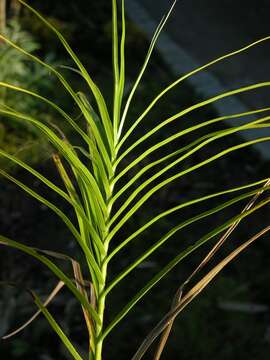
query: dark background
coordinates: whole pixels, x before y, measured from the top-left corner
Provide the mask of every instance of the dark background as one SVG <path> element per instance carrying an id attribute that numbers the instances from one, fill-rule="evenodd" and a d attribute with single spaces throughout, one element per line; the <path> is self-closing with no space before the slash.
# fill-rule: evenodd
<path id="1" fill-rule="evenodd" d="M 209 287 L 178 317 L 163 359 L 254 359 L 263 360 L 269 358 L 270 344 L 269 239 L 265 236 L 227 267 Z M 201 64 L 211 59 L 257 38 L 267 35 L 269 7 L 268 1 L 194 1 L 180 1 L 168 26 L 168 33 Z M 46 15 L 64 34 L 104 93 L 111 109 L 112 85 L 111 56 L 111 1 L 36 1 L 28 2 Z M 124 238 L 154 215 L 181 202 L 269 176 L 269 160 L 251 147 L 223 158 L 198 172 L 192 173 L 162 190 L 148 202 L 119 236 Z M 0 233 L 30 245 L 66 253 L 80 261 L 82 258 L 76 244 L 59 219 L 48 209 L 25 194 L 14 185 L 1 178 L 0 187 Z M 104 359 L 130 359 L 146 335 L 168 310 L 174 294 L 179 286 L 202 259 L 214 243 L 213 241 L 186 259 L 145 298 L 112 333 L 104 349 Z M 19 325 L 33 314 L 35 307 L 24 289 L 31 288 L 45 298 L 56 284 L 56 280 L 47 269 L 34 260 L 14 250 L 1 248 L 0 257 L 1 281 L 17 283 L 17 287 L 2 286 L 0 298 L 0 333 L 4 334 Z M 111 320 L 130 298 L 156 273 L 178 253 L 215 227 L 233 216 L 246 205 L 241 203 L 177 234 L 165 247 L 144 263 L 119 286 L 115 288 L 108 300 L 106 319 Z M 2 359 L 34 359 L 49 360 L 69 358 L 58 339 L 41 316 L 23 332 L 12 339 L 0 342 L 0 354 Z M 19 156 L 59 185 L 60 181 L 51 159 L 51 148 L 32 130 L 0 118 L 0 142 L 4 149 Z M 75 117 L 78 112 L 63 90 L 51 75 L 12 53 L 9 61 L 0 63 L 0 81 L 15 81 L 25 87 L 32 88 L 53 99 Z M 22 45 L 32 47 L 36 54 L 56 66 L 74 66 L 52 34 L 37 19 L 21 8 L 11 8 L 8 2 L 8 21 L 17 22 L 23 30 L 32 35 L 31 40 L 23 38 Z M 269 80 L 268 54 L 270 49 L 267 44 L 245 56 L 234 59 L 230 64 L 217 66 L 213 71 L 227 89 L 255 82 Z M 162 221 L 159 226 L 148 231 L 112 261 L 110 272 L 111 279 L 171 228 L 184 220 L 220 203 L 220 198 L 208 204 L 189 208 Z M 158 92 L 176 78 L 164 59 L 156 51 L 132 105 L 128 120 L 130 124 Z M 67 291 L 63 289 L 49 308 L 78 348 L 85 352 L 87 345 L 80 308 Z M 151 113 L 136 134 L 138 138 L 158 122 L 188 106 L 204 99 L 204 94 L 185 82 L 168 95 Z M 127 83 L 132 83 L 142 63 L 148 44 L 148 39 L 143 28 L 128 20 L 127 55 Z M 269 223 L 269 208 L 264 208 L 239 226 L 209 268 L 233 249 Z M 43 119 L 57 124 L 74 144 L 80 145 L 79 140 L 51 111 L 42 105 L 9 93 L 0 93 L 4 102 L 39 116 Z M 5 161 L 1 160 L 2 167 L 58 205 L 72 217 L 70 209 L 27 173 Z M 214 107 L 209 106 L 184 118 L 182 122 L 162 131 L 155 140 L 161 139 L 181 128 L 219 115 Z M 236 135 L 215 143 L 193 156 L 182 165 L 186 167 L 203 160 L 224 148 L 244 141 Z M 144 1 L 143 4 L 154 19 L 161 18 L 169 3 L 161 1 Z M 250 109 L 267 105 L 269 94 L 267 90 L 257 95 L 240 98 Z M 74 72 L 61 69 L 77 90 L 87 92 L 87 88 Z M 181 146 L 195 139 L 192 134 L 180 140 L 173 145 Z M 69 264 L 59 262 L 66 272 L 71 272 Z M 210 131 L 220 130 L 228 125 L 219 125 Z M 132 153 L 127 160 L 132 160 L 136 155 Z M 146 162 L 155 159 L 153 154 Z M 204 133 L 197 132 L 195 138 Z"/>

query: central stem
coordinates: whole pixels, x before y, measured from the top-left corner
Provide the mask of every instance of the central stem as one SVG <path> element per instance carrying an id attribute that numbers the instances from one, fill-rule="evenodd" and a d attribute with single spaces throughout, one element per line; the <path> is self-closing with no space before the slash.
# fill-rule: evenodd
<path id="1" fill-rule="evenodd" d="M 99 316 L 100 322 L 100 324 L 97 324 L 96 329 L 96 335 L 97 339 L 95 353 L 95 360 L 102 360 L 102 355 L 103 341 L 101 335 L 102 335 L 104 320 L 105 302 L 106 298 L 103 295 L 105 288 L 106 284 L 107 268 L 107 262 L 102 265 L 101 271 L 102 270 L 103 283 L 99 285 L 97 297 L 97 312 Z M 104 257 L 103 262 L 105 258 L 106 257 Z"/>
<path id="2" fill-rule="evenodd" d="M 97 312 L 101 323 L 96 325 L 96 333 L 95 356 L 95 360 L 102 360 L 103 339 L 102 335 L 104 323 L 104 317 L 106 297 L 104 294 L 106 285 L 107 273 L 108 262 L 106 260 L 109 248 L 109 244 L 106 240 L 109 232 L 109 228 L 107 228 L 103 239 L 105 251 L 104 255 L 101 258 L 101 270 L 103 282 L 98 284 L 97 295 Z M 107 207 L 108 213 L 107 224 L 110 217 L 111 211 L 111 206 L 110 199 L 113 193 L 114 185 L 110 185 L 110 195 L 107 199 Z M 113 171 L 115 172 L 115 167 Z"/>

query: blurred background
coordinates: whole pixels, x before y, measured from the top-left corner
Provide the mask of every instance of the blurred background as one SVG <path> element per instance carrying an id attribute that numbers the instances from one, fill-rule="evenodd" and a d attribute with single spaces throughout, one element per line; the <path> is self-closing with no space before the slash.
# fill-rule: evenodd
<path id="1" fill-rule="evenodd" d="M 214 282 L 181 314 L 176 322 L 163 359 L 221 359 L 269 359 L 270 345 L 270 295 L 269 288 L 270 268 L 269 263 L 270 245 L 267 236 L 260 240 L 223 271 Z M 220 56 L 269 34 L 269 1 L 232 0 L 185 0 L 178 3 L 154 54 L 129 113 L 128 122 L 132 123 L 158 93 L 162 89 L 181 75 Z M 92 1 L 86 0 L 52 1 L 28 0 L 30 4 L 42 13 L 62 32 L 104 93 L 111 111 L 112 105 L 111 34 L 111 2 L 107 0 Z M 249 147 L 226 156 L 198 172 L 193 172 L 163 189 L 151 199 L 119 235 L 120 240 L 158 213 L 179 203 L 231 187 L 269 177 L 269 144 L 256 147 Z M 246 52 L 217 64 L 176 87 L 152 110 L 131 140 L 138 138 L 157 123 L 187 107 L 222 92 L 264 81 L 269 81 L 269 65 L 270 45 L 266 42 Z M 0 232 L 4 235 L 32 246 L 66 253 L 80 261 L 82 257 L 74 240 L 57 217 L 46 207 L 40 204 L 4 178 L 0 178 Z M 199 263 L 212 245 L 212 241 L 187 258 L 146 297 L 111 334 L 104 351 L 104 359 L 130 359 L 145 336 L 170 308 L 171 301 L 178 287 Z M 31 258 L 3 247 L 0 253 L 0 282 L 15 283 L 17 287 L 1 286 L 0 299 L 0 336 L 20 325 L 30 317 L 36 309 L 25 289 L 33 289 L 44 299 L 58 282 L 47 269 Z M 27 11 L 15 0 L 0 0 L 0 32 L 20 46 L 57 68 L 73 85 L 75 89 L 86 94 L 90 102 L 93 100 L 81 78 L 73 69 L 74 65 L 52 33 L 35 17 Z M 179 252 L 202 237 L 207 232 L 238 213 L 247 203 L 241 202 L 176 234 L 162 250 L 157 251 L 152 259 L 141 264 L 122 285 L 115 288 L 108 300 L 107 321 L 112 320 L 130 298 L 167 263 Z M 31 89 L 56 102 L 84 126 L 78 110 L 52 74 L 3 42 L 0 42 L 0 80 Z M 127 94 L 136 76 L 145 56 L 153 30 L 169 6 L 168 0 L 126 0 L 128 20 L 127 27 Z M 3 149 L 25 161 L 62 187 L 51 157 L 52 149 L 34 128 L 0 116 L 0 144 Z M 41 317 L 14 338 L 0 342 L 0 357 L 4 359 L 50 360 L 70 358 L 45 320 Z M 172 126 L 164 129 L 154 140 L 160 140 L 182 128 L 220 116 L 269 106 L 269 90 L 265 88 L 221 101 L 191 113 Z M 162 221 L 159 226 L 148 230 L 132 245 L 111 262 L 111 279 L 170 229 L 184 220 L 220 203 L 220 199 L 207 204 L 186 209 Z M 57 114 L 38 100 L 0 87 L 0 103 L 36 117 L 62 131 L 73 144 L 80 145 L 80 140 Z M 68 292 L 64 290 L 54 299 L 50 309 L 70 337 L 82 352 L 88 347 L 80 307 Z M 270 208 L 264 208 L 242 223 L 217 255 L 216 262 L 238 245 L 269 224 Z M 1 158 L 0 166 L 42 195 L 61 207 L 72 218 L 72 210 L 38 181 L 17 166 Z M 180 167 L 186 167 L 199 162 L 227 147 L 261 134 L 248 131 L 213 143 L 186 160 Z M 180 139 L 163 152 L 187 144 L 205 134 L 204 130 Z M 212 126 L 211 132 L 232 126 L 230 122 Z M 71 274 L 70 265 L 59 261 L 60 266 Z M 145 159 L 144 164 L 160 156 L 161 152 Z M 131 154 L 125 161 L 131 161 L 138 154 Z M 138 167 L 127 176 L 133 177 Z M 151 358 L 151 351 L 146 359 Z"/>

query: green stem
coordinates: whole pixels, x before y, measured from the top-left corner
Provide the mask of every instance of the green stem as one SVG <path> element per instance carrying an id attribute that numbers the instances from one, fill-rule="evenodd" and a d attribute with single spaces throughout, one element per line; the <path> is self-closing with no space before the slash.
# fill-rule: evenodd
<path id="1" fill-rule="evenodd" d="M 97 313 L 101 323 L 96 325 L 96 329 L 95 352 L 95 360 L 102 360 L 102 353 L 104 337 L 103 338 L 104 317 L 106 297 L 106 291 L 105 293 L 106 287 L 107 272 L 108 264 L 107 259 L 109 248 L 109 243 L 107 239 L 109 232 L 109 227 L 107 227 L 104 236 L 103 240 L 104 244 L 104 253 L 101 257 L 101 271 L 103 282 L 98 284 L 97 297 Z M 107 199 L 108 217 L 106 220 L 107 223 L 109 223 L 111 211 L 110 201 L 109 200 L 113 193 L 114 189 L 114 185 L 111 184 L 110 189 L 110 195 Z M 112 163 L 115 161 L 112 159 Z"/>
<path id="2" fill-rule="evenodd" d="M 101 284 L 99 284 L 97 300 L 97 312 L 100 319 L 100 324 L 97 325 L 96 330 L 96 336 L 97 342 L 96 340 L 95 356 L 95 360 L 102 360 L 102 356 L 103 340 L 102 335 L 104 320 L 105 303 L 106 297 L 102 294 L 104 294 L 105 287 L 107 274 L 107 264 L 108 263 L 104 262 L 105 258 L 103 260 L 102 270 L 102 274 L 104 282 Z"/>

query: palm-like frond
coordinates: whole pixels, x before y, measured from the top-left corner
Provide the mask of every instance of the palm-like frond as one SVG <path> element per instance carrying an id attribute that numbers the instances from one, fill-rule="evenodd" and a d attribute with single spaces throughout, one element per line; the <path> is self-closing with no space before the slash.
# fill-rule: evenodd
<path id="1" fill-rule="evenodd" d="M 77 220 L 76 224 L 57 206 L 11 175 L 1 169 L 1 174 L 52 210 L 60 217 L 80 246 L 89 270 L 89 280 L 93 284 L 95 303 L 66 275 L 47 257 L 48 253 L 21 244 L 1 236 L 0 244 L 15 248 L 36 258 L 48 267 L 71 291 L 81 304 L 86 314 L 85 319 L 91 323 L 89 334 L 89 358 L 97 360 L 101 360 L 103 342 L 112 330 L 146 294 L 186 257 L 238 221 L 250 217 L 253 213 L 269 203 L 270 199 L 267 197 L 240 214 L 234 216 L 212 230 L 180 252 L 175 249 L 176 256 L 147 283 L 119 312 L 109 325 L 104 326 L 104 314 L 107 295 L 146 259 L 151 257 L 154 252 L 165 245 L 170 238 L 184 228 L 257 194 L 268 191 L 268 187 L 264 186 L 268 179 L 262 179 L 252 183 L 206 195 L 179 204 L 158 214 L 141 226 L 115 246 L 112 246 L 116 235 L 145 203 L 157 192 L 174 181 L 219 159 L 227 155 L 258 143 L 269 141 L 270 136 L 258 137 L 248 141 L 226 147 L 197 163 L 180 168 L 183 162 L 194 154 L 205 149 L 211 143 L 251 129 L 268 129 L 270 107 L 204 120 L 176 132 L 161 141 L 155 139 L 154 135 L 170 124 L 195 110 L 228 97 L 269 86 L 270 82 L 259 83 L 232 90 L 195 104 L 162 121 L 135 141 L 129 140 L 137 127 L 163 96 L 187 78 L 218 62 L 247 50 L 252 47 L 270 39 L 266 37 L 223 56 L 181 77 L 161 91 L 131 125 L 127 125 L 128 112 L 137 89 L 146 69 L 159 36 L 174 8 L 175 1 L 156 29 L 144 62 L 124 104 L 125 68 L 125 41 L 126 35 L 125 12 L 125 1 L 121 0 L 121 35 L 118 30 L 118 12 L 116 0 L 112 0 L 112 15 L 114 92 L 113 113 L 109 114 L 106 102 L 100 90 L 61 33 L 38 12 L 22 0 L 18 0 L 51 29 L 67 51 L 88 87 L 95 100 L 95 104 L 90 104 L 85 95 L 74 90 L 62 73 L 8 39 L 4 35 L 0 35 L 0 39 L 33 61 L 38 63 L 56 77 L 80 111 L 87 126 L 87 130 L 81 128 L 76 121 L 52 100 L 44 97 L 28 89 L 0 81 L 0 86 L 10 91 L 16 91 L 36 98 L 55 110 L 75 131 L 81 138 L 85 144 L 84 148 L 74 146 L 51 125 L 45 123 L 40 119 L 4 106 L 0 106 L 0 113 L 4 119 L 11 117 L 18 121 L 31 124 L 49 141 L 54 150 L 53 159 L 64 185 L 65 191 L 14 155 L 0 149 L 0 155 L 16 164 L 31 174 L 72 206 Z M 178 224 L 159 239 L 120 273 L 107 285 L 107 278 L 111 259 L 115 257 L 149 228 L 157 224 L 164 218 L 185 208 L 235 193 L 234 197 L 221 203 Z M 65 345 L 74 359 L 81 359 L 80 355 L 40 299 L 34 293 L 34 301 Z M 208 128 L 208 132 L 173 151 L 160 156 L 145 165 L 143 160 L 152 153 L 158 154 L 162 148 L 187 134 L 191 135 L 198 130 Z M 248 245 L 253 242 L 254 238 L 235 252 L 210 273 L 208 278 L 197 284 L 201 290 L 221 269 Z M 242 118 L 245 122 L 230 129 L 212 130 L 211 125 L 222 123 L 226 120 Z M 195 291 L 187 294 L 180 306 L 176 307 L 165 319 L 170 319 L 176 316 L 180 310 L 201 291 Z M 130 152 L 136 158 L 122 168 L 123 160 L 128 158 Z M 156 336 L 164 329 L 167 320 L 163 320 L 159 328 L 152 333 Z M 137 166 L 141 167 L 136 174 L 131 178 L 126 175 Z M 259 115 L 265 113 L 262 117 L 250 120 L 249 115 Z M 146 148 L 142 153 L 136 151 L 142 143 Z M 142 354 L 147 348 L 143 345 L 137 354 Z M 149 169 L 159 169 L 153 174 L 148 175 Z M 171 173 L 172 168 L 176 168 L 176 174 Z M 133 359 L 139 359 L 141 355 L 136 355 Z M 146 145 L 148 139 L 151 145 Z"/>

